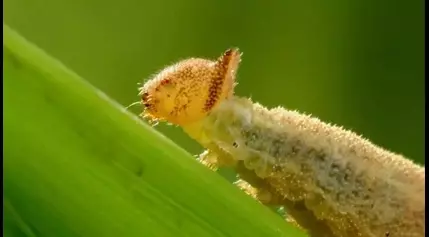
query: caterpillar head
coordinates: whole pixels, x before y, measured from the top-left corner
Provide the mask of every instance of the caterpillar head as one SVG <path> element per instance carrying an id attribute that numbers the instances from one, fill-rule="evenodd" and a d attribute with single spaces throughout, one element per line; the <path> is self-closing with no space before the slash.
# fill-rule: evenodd
<path id="1" fill-rule="evenodd" d="M 238 49 L 229 49 L 215 61 L 198 58 L 192 58 L 181 61 L 164 69 L 147 82 L 139 89 L 142 103 L 145 107 L 142 116 L 153 121 L 162 120 L 181 126 L 193 123 L 203 118 L 223 100 L 233 95 L 233 91 L 235 84 L 235 76 L 240 61 L 241 55 Z"/>

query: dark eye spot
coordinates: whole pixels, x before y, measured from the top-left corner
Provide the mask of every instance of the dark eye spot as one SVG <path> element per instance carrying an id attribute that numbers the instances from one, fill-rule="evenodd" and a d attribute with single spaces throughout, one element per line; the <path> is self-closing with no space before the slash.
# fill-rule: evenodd
<path id="1" fill-rule="evenodd" d="M 165 79 L 161 81 L 161 85 L 166 85 L 171 83 L 171 80 L 169 79 Z"/>
<path id="2" fill-rule="evenodd" d="M 235 142 L 234 141 L 232 145 L 234 146 L 233 147 L 237 148 L 238 146 L 239 145 Z"/>
<path id="3" fill-rule="evenodd" d="M 144 100 L 145 101 L 149 95 L 147 92 L 144 92 L 142 95 L 142 100 Z"/>

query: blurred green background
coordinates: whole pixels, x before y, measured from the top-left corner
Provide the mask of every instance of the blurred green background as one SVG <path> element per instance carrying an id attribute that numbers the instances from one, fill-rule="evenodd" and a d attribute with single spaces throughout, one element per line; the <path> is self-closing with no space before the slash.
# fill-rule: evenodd
<path id="1" fill-rule="evenodd" d="M 227 48 L 237 46 L 244 52 L 243 59 L 238 75 L 237 95 L 250 96 L 256 101 L 270 107 L 279 105 L 314 115 L 325 121 L 341 125 L 366 137 L 381 146 L 405 155 L 424 165 L 424 1 L 374 0 L 348 1 L 331 0 L 321 1 L 310 0 L 304 1 L 229 1 L 225 0 L 209 1 L 185 0 L 181 1 L 95 0 L 4 0 L 4 22 L 55 57 L 120 103 L 126 106 L 137 100 L 137 83 L 142 82 L 167 65 L 188 57 L 216 58 Z M 193 154 L 199 154 L 203 149 L 177 127 L 161 125 L 156 128 Z M 132 108 L 133 113 L 140 114 L 139 108 Z"/>

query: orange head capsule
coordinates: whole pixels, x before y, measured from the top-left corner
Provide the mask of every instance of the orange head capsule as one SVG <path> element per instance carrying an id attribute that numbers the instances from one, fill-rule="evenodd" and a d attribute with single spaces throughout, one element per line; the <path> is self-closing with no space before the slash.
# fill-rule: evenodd
<path id="1" fill-rule="evenodd" d="M 224 99 L 232 95 L 235 83 L 235 76 L 240 60 L 241 55 L 238 49 L 229 49 L 215 61 L 198 58 L 192 58 L 181 61 L 164 69 L 147 82 L 139 89 L 142 103 L 145 107 L 143 116 L 152 120 L 164 120 L 180 126 L 190 124 L 203 118 Z"/>

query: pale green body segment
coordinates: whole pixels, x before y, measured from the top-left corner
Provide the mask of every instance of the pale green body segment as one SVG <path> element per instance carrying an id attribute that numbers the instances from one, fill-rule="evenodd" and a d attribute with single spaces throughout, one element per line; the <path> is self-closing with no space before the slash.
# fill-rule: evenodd
<path id="1" fill-rule="evenodd" d="M 392 236 L 424 236 L 424 169 L 401 156 L 382 149 L 350 131 L 324 123 L 315 118 L 279 108 L 269 110 L 244 98 L 234 97 L 223 102 L 203 120 L 195 124 L 184 127 L 185 131 L 209 150 L 201 156 L 201 162 L 210 167 L 229 166 L 234 167 L 243 180 L 238 183 L 240 187 L 263 203 L 269 205 L 283 205 L 297 222 L 313 236 L 385 236 L 387 232 Z"/>

